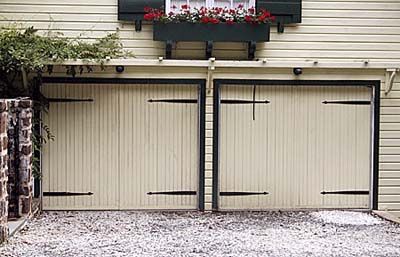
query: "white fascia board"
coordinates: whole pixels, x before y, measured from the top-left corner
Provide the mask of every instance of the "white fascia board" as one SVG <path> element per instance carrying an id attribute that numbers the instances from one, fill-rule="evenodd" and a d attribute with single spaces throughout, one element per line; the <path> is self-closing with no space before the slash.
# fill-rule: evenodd
<path id="1" fill-rule="evenodd" d="M 292 68 L 296 67 L 305 68 L 356 69 L 381 69 L 400 68 L 400 62 L 374 61 L 369 61 L 351 60 L 347 61 L 313 60 L 296 61 L 288 60 L 269 60 L 245 61 L 223 60 L 217 60 L 213 61 L 207 60 L 176 60 L 154 59 L 141 59 L 133 58 L 131 59 L 116 59 L 104 60 L 103 66 L 125 66 L 148 67 L 177 67 L 196 68 L 213 66 L 217 68 Z M 49 62 L 49 65 L 57 65 L 64 66 L 71 65 L 75 66 L 84 65 L 90 65 L 97 66 L 101 64 L 95 61 L 81 60 L 72 60 L 59 63 L 53 63 Z"/>

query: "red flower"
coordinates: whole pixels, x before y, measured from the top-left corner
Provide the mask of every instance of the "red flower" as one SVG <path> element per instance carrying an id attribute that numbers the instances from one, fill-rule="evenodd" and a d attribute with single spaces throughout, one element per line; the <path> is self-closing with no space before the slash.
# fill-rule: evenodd
<path id="1" fill-rule="evenodd" d="M 201 23 L 206 23 L 210 22 L 210 19 L 207 17 L 202 17 L 201 19 Z"/>
<path id="2" fill-rule="evenodd" d="M 219 20 L 215 18 L 211 18 L 210 21 L 210 23 L 214 24 L 218 24 L 220 21 Z"/>
<path id="3" fill-rule="evenodd" d="M 271 16 L 270 19 L 271 21 L 275 21 L 276 19 L 276 17 L 275 16 Z"/>
<path id="4" fill-rule="evenodd" d="M 153 11 L 153 9 L 151 7 L 147 6 L 145 7 L 144 8 L 144 12 L 148 13 L 149 12 Z"/>
<path id="5" fill-rule="evenodd" d="M 187 10 L 185 9 L 189 9 L 189 5 L 185 4 L 186 5 L 182 5 L 181 8 L 182 9 Z"/>
<path id="6" fill-rule="evenodd" d="M 271 13 L 269 11 L 263 10 L 263 12 L 262 12 L 265 17 L 271 17 Z"/>
<path id="7" fill-rule="evenodd" d="M 234 24 L 234 21 L 232 20 L 227 20 L 226 23 L 230 25 Z"/>
<path id="8" fill-rule="evenodd" d="M 251 23 L 253 20 L 251 16 L 247 15 L 244 17 L 244 18 L 247 23 Z"/>
<path id="9" fill-rule="evenodd" d="M 240 9 L 241 9 L 245 6 L 243 4 L 239 4 L 237 8 Z"/>
<path id="10" fill-rule="evenodd" d="M 255 9 L 252 7 L 253 8 L 249 8 L 248 10 L 250 14 L 254 14 L 255 13 Z"/>
<path id="11" fill-rule="evenodd" d="M 175 9 L 178 7 L 175 5 L 174 5 L 170 8 Z"/>
<path id="12" fill-rule="evenodd" d="M 154 16 L 155 17 L 153 13 L 148 13 L 144 15 L 144 19 L 148 21 L 150 21 L 154 20 Z"/>

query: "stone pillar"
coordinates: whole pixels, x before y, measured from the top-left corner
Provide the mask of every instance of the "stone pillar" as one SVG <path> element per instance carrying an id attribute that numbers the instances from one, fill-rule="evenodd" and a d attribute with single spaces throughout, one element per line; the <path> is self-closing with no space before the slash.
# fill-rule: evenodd
<path id="1" fill-rule="evenodd" d="M 32 107 L 32 102 L 29 100 L 22 99 L 18 100 L 13 100 L 9 102 L 9 122 L 8 129 L 9 145 L 8 143 L 9 160 L 8 164 L 9 168 L 8 184 L 9 204 L 9 218 L 12 219 L 20 217 L 23 215 L 31 213 L 32 200 L 33 196 L 32 191 L 33 184 L 32 167 L 32 154 L 33 150 L 32 137 L 32 118 L 33 114 Z"/>
<path id="2" fill-rule="evenodd" d="M 19 197 L 18 186 L 19 180 L 18 175 L 19 157 L 18 146 L 19 144 L 17 136 L 18 132 L 18 128 L 17 124 L 18 120 L 18 110 L 17 101 L 13 100 L 8 102 L 8 140 L 8 183 L 7 187 L 8 193 L 8 209 L 9 207 L 8 218 L 11 219 L 15 219 L 21 216 L 19 209 Z"/>
<path id="3" fill-rule="evenodd" d="M 32 160 L 33 158 L 32 128 L 32 120 L 33 114 L 32 105 L 32 101 L 28 100 L 20 100 L 18 104 L 19 110 L 18 115 L 19 149 L 19 168 L 18 166 L 19 174 L 19 200 L 20 210 L 23 215 L 30 214 L 32 210 L 33 190 Z"/>
<path id="4" fill-rule="evenodd" d="M 8 143 L 7 132 L 8 118 L 7 107 L 7 102 L 3 100 L 0 100 L 0 243 L 4 242 L 8 236 L 8 228 L 7 224 L 8 212 L 7 184 L 8 176 L 7 178 L 8 173 L 7 169 L 8 167 L 7 162 L 8 164 L 7 158 L 8 148 L 7 150 Z"/>

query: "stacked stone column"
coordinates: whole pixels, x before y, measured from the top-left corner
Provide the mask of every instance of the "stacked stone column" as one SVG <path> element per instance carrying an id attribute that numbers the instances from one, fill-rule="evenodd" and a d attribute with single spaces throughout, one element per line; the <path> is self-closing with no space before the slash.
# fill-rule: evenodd
<path id="1" fill-rule="evenodd" d="M 19 168 L 18 166 L 19 174 L 19 198 L 20 210 L 23 215 L 32 213 L 31 212 L 33 196 L 33 185 L 32 166 L 33 154 L 32 131 L 32 120 L 33 114 L 32 105 L 32 101 L 28 100 L 22 100 L 18 102 L 19 112 L 18 122 L 19 130 Z"/>
<path id="2" fill-rule="evenodd" d="M 8 164 L 9 170 L 8 183 L 9 205 L 9 218 L 12 219 L 18 218 L 31 212 L 32 198 L 32 187 L 33 183 L 32 170 L 32 131 L 32 102 L 29 100 L 13 100 L 9 102 L 9 114 L 8 137 L 9 141 L 8 148 L 9 160 Z"/>
<path id="3" fill-rule="evenodd" d="M 8 170 L 8 149 L 7 151 L 8 143 L 7 133 L 8 117 L 8 106 L 6 101 L 0 99 L 0 243 L 4 242 L 7 238 L 8 234 L 8 228 L 7 223 L 8 211 L 7 184 L 8 176 L 7 178 L 8 173 L 7 168 Z"/>

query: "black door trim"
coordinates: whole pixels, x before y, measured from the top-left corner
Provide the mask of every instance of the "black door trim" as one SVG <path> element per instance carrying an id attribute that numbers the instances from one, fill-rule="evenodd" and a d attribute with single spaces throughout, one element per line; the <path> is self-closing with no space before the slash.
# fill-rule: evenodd
<path id="1" fill-rule="evenodd" d="M 235 85 L 252 86 L 256 85 L 265 86 L 345 86 L 363 86 L 372 88 L 373 98 L 373 132 L 372 167 L 373 171 L 372 186 L 372 204 L 371 208 L 374 210 L 378 210 L 378 191 L 379 169 L 379 142 L 380 108 L 380 98 L 381 82 L 378 80 L 258 80 L 224 79 L 215 79 L 213 84 L 214 104 L 213 108 L 214 112 L 213 117 L 213 161 L 212 200 L 212 207 L 213 211 L 219 211 L 219 150 L 219 123 L 220 93 L 220 89 L 221 85 Z"/>
<path id="2" fill-rule="evenodd" d="M 195 85 L 198 87 L 199 109 L 198 121 L 199 121 L 198 131 L 199 139 L 199 154 L 198 158 L 199 162 L 198 201 L 198 210 L 204 211 L 205 205 L 205 193 L 204 189 L 205 183 L 205 124 L 206 98 L 206 81 L 201 79 L 148 79 L 114 78 L 95 78 L 91 77 L 85 78 L 81 77 L 77 78 L 69 77 L 42 77 L 42 83 L 45 84 L 55 83 L 74 84 L 163 84 L 167 85 L 169 84 L 174 85 L 178 84 L 187 85 Z"/>

